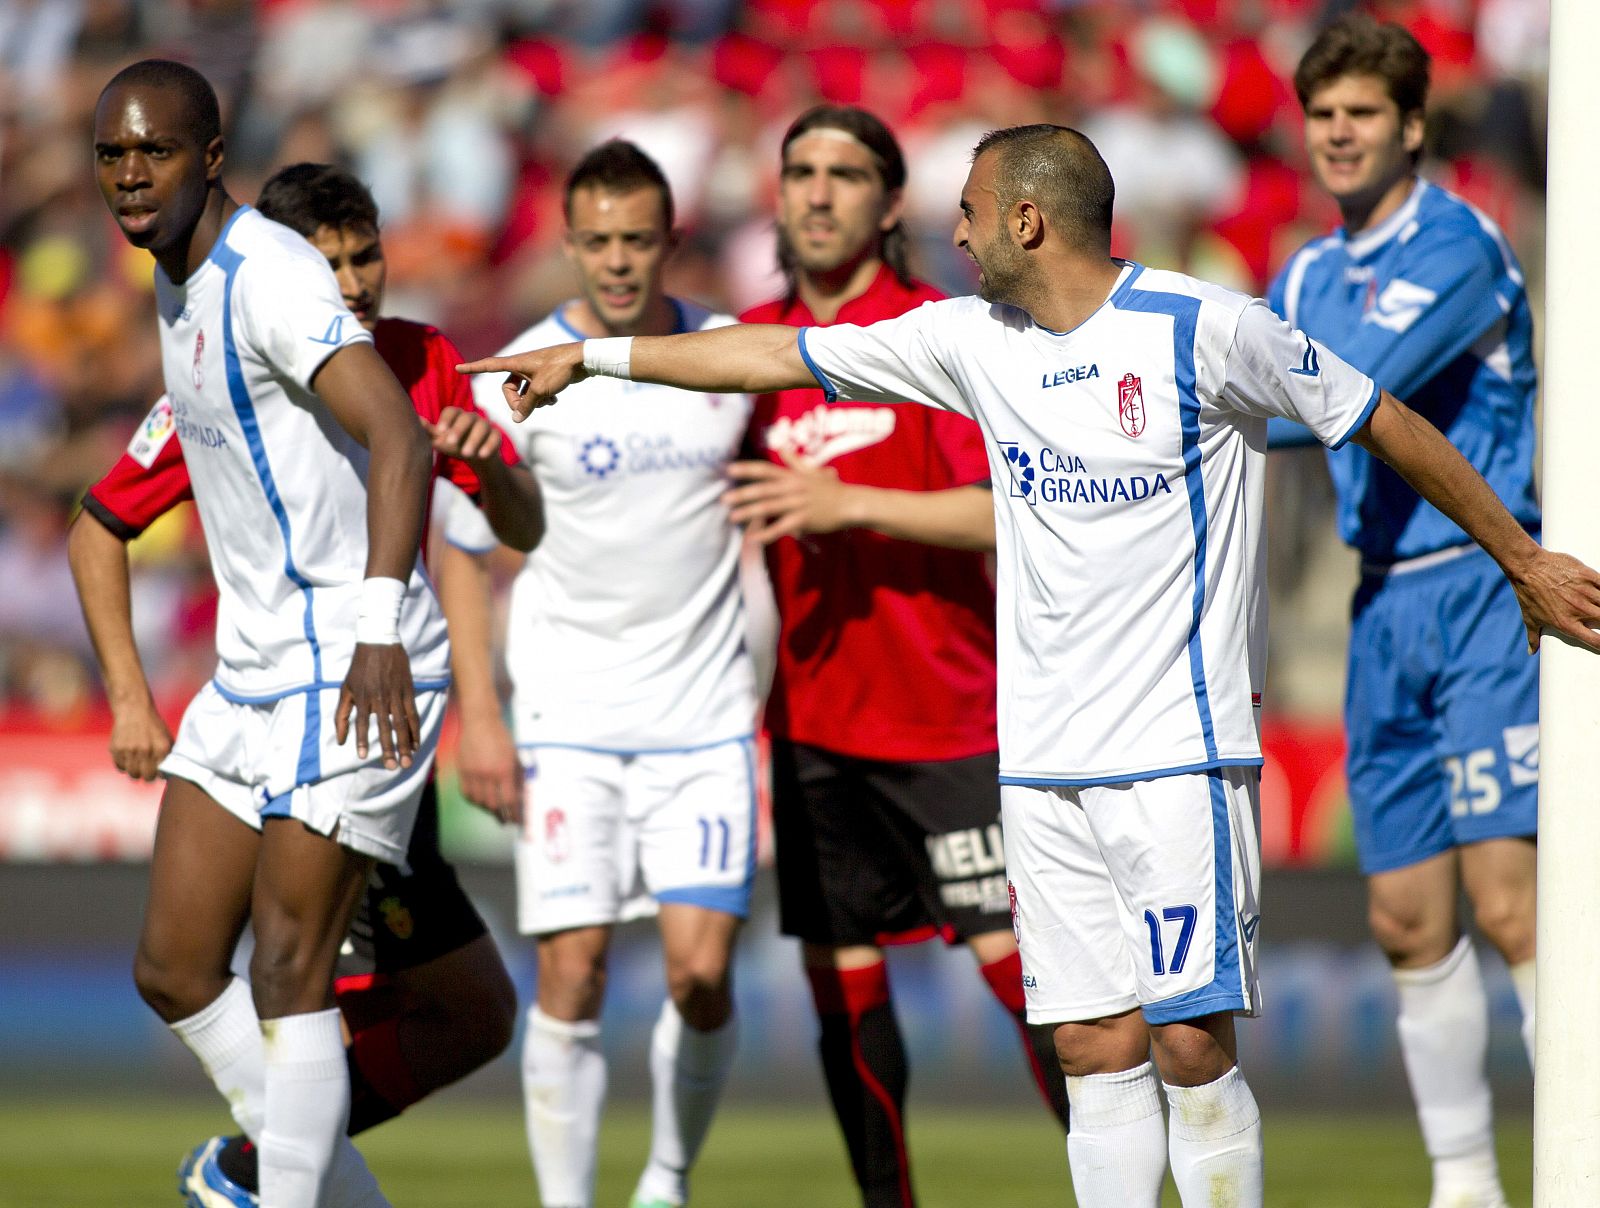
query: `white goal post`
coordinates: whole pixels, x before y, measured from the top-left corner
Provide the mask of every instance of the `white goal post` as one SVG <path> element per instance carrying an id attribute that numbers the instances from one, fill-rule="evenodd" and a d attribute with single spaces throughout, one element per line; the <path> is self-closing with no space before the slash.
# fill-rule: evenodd
<path id="1" fill-rule="evenodd" d="M 1600 1020 L 1600 658 L 1547 634 L 1542 642 L 1538 884 L 1534 1208 L 1600 1205 L 1600 1048 L 1593 1025 Z M 1600 46 L 1600 1 L 1552 0 L 1546 253 L 1546 330 L 1543 384 L 1542 463 L 1545 543 L 1600 567 L 1600 375 L 1594 355 L 1600 348 L 1600 141 L 1600 76 L 1595 56 Z"/>

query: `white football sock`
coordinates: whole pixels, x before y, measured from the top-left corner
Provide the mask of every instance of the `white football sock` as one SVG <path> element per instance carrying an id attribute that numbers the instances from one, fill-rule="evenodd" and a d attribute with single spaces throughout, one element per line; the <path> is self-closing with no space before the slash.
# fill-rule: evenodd
<path id="1" fill-rule="evenodd" d="M 1240 1069 L 1236 1066 L 1220 1078 L 1202 1086 L 1182 1087 L 1164 1084 L 1170 1111 L 1169 1156 L 1182 1203 L 1191 1206 L 1225 1204 L 1242 1208 L 1260 1208 L 1263 1202 L 1263 1157 L 1261 1123 L 1258 1107 Z"/>
<path id="2" fill-rule="evenodd" d="M 1157 1208 L 1167 1163 L 1167 1142 L 1154 1066 L 1148 1062 L 1128 1071 L 1066 1078 L 1070 1120 L 1067 1142 L 1071 1179 L 1079 1208 Z"/>
<path id="3" fill-rule="evenodd" d="M 1536 966 L 1534 959 L 1512 965 L 1508 969 L 1522 1012 L 1522 1035 L 1531 1067 L 1534 1057 L 1536 1016 L 1535 1007 Z"/>
<path id="4" fill-rule="evenodd" d="M 527 1135 L 542 1201 L 546 1208 L 591 1208 L 594 1195 L 598 1130 L 607 1088 L 607 1066 L 600 1042 L 599 1021 L 564 1022 L 547 1016 L 535 1005 L 528 1009 L 522 1055 L 522 1071 Z"/>
<path id="5" fill-rule="evenodd" d="M 227 1102 L 240 1129 L 254 1141 L 259 1141 L 264 1108 L 265 1078 L 261 1028 L 248 983 L 234 977 L 219 996 L 199 1012 L 169 1025 L 176 1036 L 197 1056 L 209 1077 Z"/>
<path id="6" fill-rule="evenodd" d="M 1485 1072 L 1488 1031 L 1488 1006 L 1475 949 L 1465 935 L 1445 960 L 1423 969 L 1393 969 L 1399 997 L 1398 1031 L 1402 1055 L 1415 1102 L 1425 1147 L 1433 1163 L 1434 1203 L 1496 1203 L 1501 1194 L 1493 1145 L 1491 1093 Z"/>
<path id="7" fill-rule="evenodd" d="M 664 1003 L 653 1032 L 650 1057 L 653 1087 L 653 1125 L 650 1158 L 636 1190 L 636 1199 L 682 1204 L 687 1201 L 687 1176 L 707 1134 L 730 1071 L 737 1044 L 737 1017 L 731 1015 L 721 1028 L 711 1031 L 697 1031 L 686 1024 L 670 997 Z"/>
<path id="8" fill-rule="evenodd" d="M 335 1156 L 344 1141 L 350 1100 L 349 1078 L 338 1010 L 331 1008 L 318 1012 L 298 1014 L 262 1021 L 265 1056 L 265 1122 L 259 1142 L 260 1198 L 262 1208 L 318 1208 Z"/>

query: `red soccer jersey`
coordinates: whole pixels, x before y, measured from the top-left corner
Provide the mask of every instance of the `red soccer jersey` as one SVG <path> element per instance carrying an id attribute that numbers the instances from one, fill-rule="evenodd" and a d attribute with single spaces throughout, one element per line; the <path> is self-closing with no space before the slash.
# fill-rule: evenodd
<path id="1" fill-rule="evenodd" d="M 166 511 L 192 497 L 189 477 L 166 398 L 162 398 L 144 421 L 130 446 L 108 473 L 88 491 L 84 507 L 122 540 L 135 538 Z M 407 392 L 420 418 L 432 424 L 447 406 L 478 414 L 467 379 L 453 370 L 463 358 L 450 340 L 436 329 L 407 319 L 380 319 L 373 334 L 375 347 Z M 476 499 L 480 490 L 476 473 L 464 461 L 435 453 L 433 461 L 433 478 L 445 478 Z M 501 456 L 509 466 L 520 461 L 508 438 L 501 433 Z"/>
<path id="2" fill-rule="evenodd" d="M 889 538 L 862 528 L 781 540 L 768 547 L 767 559 L 780 617 L 776 672 L 765 716 L 773 735 L 850 756 L 898 762 L 958 759 L 996 750 L 995 598 L 984 555 Z M 936 490 L 983 482 L 990 476 L 980 430 L 970 419 L 917 404 L 826 403 L 821 389 L 796 389 L 758 397 L 752 417 L 752 446 L 779 464 L 784 454 L 833 467 L 844 482 L 894 489 Z M 923 283 L 904 287 L 886 266 L 863 295 L 842 306 L 836 322 L 866 324 L 894 317 L 943 295 Z M 794 298 L 762 305 L 741 316 L 744 322 L 817 326 L 806 305 Z"/>

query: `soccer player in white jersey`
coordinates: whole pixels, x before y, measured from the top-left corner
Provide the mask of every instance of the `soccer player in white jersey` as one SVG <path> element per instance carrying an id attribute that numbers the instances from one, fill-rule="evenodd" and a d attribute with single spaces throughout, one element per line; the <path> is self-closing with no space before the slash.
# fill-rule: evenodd
<path id="1" fill-rule="evenodd" d="M 1600 576 L 1570 557 L 1541 550 L 1438 431 L 1254 300 L 1195 279 L 1110 258 L 1112 180 L 1094 146 L 1078 132 L 1043 124 L 992 132 L 977 145 L 954 238 L 979 266 L 981 296 L 927 304 L 903 317 L 865 327 L 749 327 L 655 340 L 597 341 L 471 364 L 464 371 L 510 371 L 503 391 L 523 413 L 594 372 L 701 389 L 783 390 L 813 380 L 841 398 L 912 399 L 975 417 L 987 436 L 997 504 L 1002 818 L 1031 1021 L 1053 1024 L 1072 1107 L 1068 1148 L 1078 1202 L 1088 1208 L 1154 1208 L 1168 1159 L 1185 1205 L 1262 1204 L 1260 1113 L 1237 1065 L 1233 1015 L 1259 1009 L 1254 947 L 1260 915 L 1255 807 L 1260 751 L 1255 717 L 1264 656 L 1263 463 L 1268 416 L 1297 418 L 1331 446 L 1354 440 L 1392 464 L 1491 553 L 1518 590 L 1531 645 L 1545 625 L 1600 647 L 1585 621 L 1600 617 Z M 1170 1103 L 1170 1135 L 1162 1127 L 1158 1079 Z"/>
<path id="2" fill-rule="evenodd" d="M 167 779 L 155 840 L 149 898 L 134 971 L 139 992 L 198 1058 L 260 1150 L 261 1203 L 273 1208 L 385 1203 L 370 1173 L 344 1135 L 350 1088 L 330 974 L 373 859 L 402 860 L 436 743 L 449 669 L 445 626 L 416 554 L 432 452 L 409 400 L 342 299 L 326 260 L 300 236 L 231 200 L 222 185 L 223 147 L 216 96 L 202 75 L 177 63 L 146 59 L 119 72 L 102 91 L 95 114 L 94 151 L 99 187 L 129 242 L 152 252 L 165 383 L 219 585 L 218 671 L 190 706 L 162 771 Z M 249 984 L 230 975 L 230 958 L 247 919 L 256 937 Z"/>
<path id="3" fill-rule="evenodd" d="M 688 1171 L 705 1135 L 733 1058 L 736 1036 L 729 976 L 733 944 L 748 905 L 755 858 L 753 747 L 755 688 L 738 577 L 740 534 L 721 498 L 748 423 L 750 400 L 738 393 L 683 391 L 600 378 L 579 388 L 586 404 L 517 425 L 495 382 L 475 382 L 479 408 L 503 421 L 543 490 L 546 530 L 512 588 L 507 645 L 515 736 L 528 773 L 523 832 L 516 849 L 520 929 L 538 938 L 538 997 L 527 1013 L 522 1059 L 529 1142 L 545 1208 L 589 1208 L 593 1201 L 596 1139 L 608 1075 L 599 1036 L 608 944 L 617 921 L 657 911 L 669 990 L 652 1037 L 653 1141 L 633 1202 L 639 1208 L 686 1203 Z M 515 349 L 594 336 L 655 335 L 715 328 L 733 321 L 663 293 L 661 274 L 675 242 L 670 192 L 657 165 L 631 144 L 613 140 L 594 149 L 575 167 L 566 184 L 567 249 L 583 293 L 511 342 Z M 458 529 L 446 529 L 457 545 L 479 544 Z"/>

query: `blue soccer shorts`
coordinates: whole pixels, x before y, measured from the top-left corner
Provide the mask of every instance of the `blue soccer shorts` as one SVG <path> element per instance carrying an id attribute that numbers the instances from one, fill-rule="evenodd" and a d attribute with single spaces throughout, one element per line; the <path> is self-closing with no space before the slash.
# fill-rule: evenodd
<path id="1" fill-rule="evenodd" d="M 1537 830 L 1538 732 L 1538 658 L 1528 654 L 1520 611 L 1511 586 L 1488 555 L 1473 547 L 1431 564 L 1364 575 L 1354 601 L 1346 699 L 1347 775 L 1361 869 L 1368 875 L 1407 866 L 1462 845 L 1493 838 L 1533 836 Z"/>

